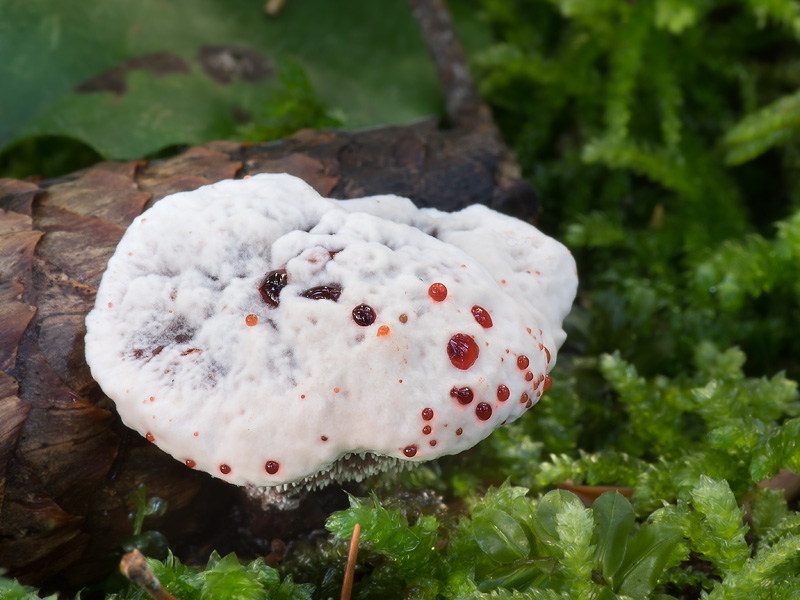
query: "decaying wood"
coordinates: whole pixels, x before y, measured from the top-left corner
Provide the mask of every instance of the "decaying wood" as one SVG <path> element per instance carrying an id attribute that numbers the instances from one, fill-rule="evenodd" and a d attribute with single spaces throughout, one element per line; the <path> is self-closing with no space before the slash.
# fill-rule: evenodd
<path id="1" fill-rule="evenodd" d="M 224 179 L 266 172 L 287 172 L 303 178 L 322 194 L 340 199 L 388 192 L 409 196 L 420 205 L 455 210 L 477 201 L 530 220 L 537 207 L 532 189 L 521 183 L 512 195 L 497 184 L 504 149 L 495 137 L 475 130 L 440 130 L 431 122 L 413 126 L 384 128 L 353 133 L 304 131 L 284 141 L 260 145 L 220 142 L 190 149 L 171 159 L 150 162 L 104 163 L 59 179 L 36 183 L 7 179 L 0 180 L 0 556 L 0 564 L 25 583 L 74 587 L 99 578 L 112 569 L 121 541 L 131 533 L 132 494 L 140 484 L 169 503 L 168 515 L 151 525 L 164 532 L 175 549 L 263 550 L 273 538 L 291 539 L 297 532 L 320 526 L 326 514 L 319 499 L 306 500 L 294 519 L 249 516 L 244 501 L 233 487 L 185 467 L 122 426 L 111 404 L 93 380 L 84 359 L 84 319 L 93 304 L 96 289 L 109 257 L 132 219 L 164 196 Z"/>

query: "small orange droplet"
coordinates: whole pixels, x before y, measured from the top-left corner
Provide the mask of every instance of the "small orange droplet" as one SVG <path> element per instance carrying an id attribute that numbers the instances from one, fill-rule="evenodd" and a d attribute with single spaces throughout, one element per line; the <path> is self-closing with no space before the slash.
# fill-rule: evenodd
<path id="1" fill-rule="evenodd" d="M 305 399 L 306 395 L 305 397 L 305 394 L 301 394 L 300 398 L 303 399 Z"/>
<path id="2" fill-rule="evenodd" d="M 154 437 L 151 432 L 147 432 L 145 438 L 146 436 L 147 441 L 152 442 L 154 442 Z"/>
<path id="3" fill-rule="evenodd" d="M 150 396 L 149 399 L 150 402 L 154 402 L 155 398 L 152 396 Z"/>
<path id="4" fill-rule="evenodd" d="M 246 325 L 251 327 L 257 325 L 258 321 L 258 316 L 254 314 L 248 314 L 245 319 Z"/>
<path id="5" fill-rule="evenodd" d="M 333 391 L 335 392 L 333 393 L 339 393 L 340 389 L 341 388 L 335 387 Z"/>
<path id="6" fill-rule="evenodd" d="M 113 304 L 112 302 L 108 302 L 108 308 L 113 308 Z"/>
<path id="7" fill-rule="evenodd" d="M 186 466 L 190 468 L 194 468 L 196 466 L 196 462 L 194 460 L 190 459 L 186 459 L 185 462 Z"/>
<path id="8" fill-rule="evenodd" d="M 390 331 L 389 327 L 385 325 L 381 325 L 378 329 L 377 332 L 377 336 L 381 337 L 389 335 Z"/>
<path id="9" fill-rule="evenodd" d="M 528 371 L 525 375 L 525 380 L 528 381 L 532 381 L 534 376 L 532 372 Z"/>
<path id="10" fill-rule="evenodd" d="M 199 432 L 195 432 L 194 431 L 193 436 L 197 437 L 199 436 Z"/>

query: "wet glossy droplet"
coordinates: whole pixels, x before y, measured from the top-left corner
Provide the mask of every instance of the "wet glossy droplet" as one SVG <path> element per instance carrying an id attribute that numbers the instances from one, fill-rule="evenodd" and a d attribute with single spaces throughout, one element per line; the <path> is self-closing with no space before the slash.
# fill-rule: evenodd
<path id="1" fill-rule="evenodd" d="M 531 381 L 532 381 L 534 376 L 532 372 L 530 371 L 528 371 L 525 375 L 525 380 L 530 382 Z"/>
<path id="2" fill-rule="evenodd" d="M 552 380 L 550 376 L 551 375 L 546 375 L 544 379 L 544 384 L 542 390 L 545 391 L 549 390 L 552 384 Z"/>
<path id="3" fill-rule="evenodd" d="M 376 319 L 376 314 L 373 308 L 366 304 L 362 304 L 355 307 L 352 312 L 352 317 L 356 324 L 363 327 L 372 325 Z"/>
<path id="4" fill-rule="evenodd" d="M 469 335 L 458 333 L 451 337 L 447 346 L 447 353 L 453 366 L 462 370 L 467 370 L 474 364 L 479 355 L 479 349 L 473 338 Z"/>
<path id="5" fill-rule="evenodd" d="M 544 346 L 544 352 L 545 350 L 547 364 L 549 365 L 550 359 L 551 361 L 551 356 L 549 351 L 546 346 L 545 348 Z"/>
<path id="6" fill-rule="evenodd" d="M 502 402 L 507 400 L 510 396 L 510 392 L 508 387 L 502 384 L 500 384 L 497 389 L 497 396 L 498 400 Z"/>
<path id="7" fill-rule="evenodd" d="M 422 432 L 424 435 L 428 435 L 431 433 L 432 429 L 430 425 L 427 425 L 423 427 Z"/>
<path id="8" fill-rule="evenodd" d="M 519 369 L 522 370 L 526 369 L 529 365 L 529 361 L 528 357 L 524 355 L 520 355 L 517 359 L 517 364 Z"/>
<path id="9" fill-rule="evenodd" d="M 263 300 L 270 306 L 275 307 L 279 306 L 279 296 L 281 291 L 288 283 L 288 277 L 285 269 L 279 269 L 267 273 L 259 287 L 259 291 Z"/>
<path id="10" fill-rule="evenodd" d="M 486 421 L 491 417 L 492 413 L 492 408 L 487 402 L 481 402 L 477 404 L 475 410 L 476 416 L 481 420 Z"/>
<path id="11" fill-rule="evenodd" d="M 447 296 L 447 289 L 445 285 L 441 283 L 433 283 L 429 288 L 428 293 L 431 298 L 436 302 L 440 302 L 445 300 Z"/>
<path id="12" fill-rule="evenodd" d="M 280 467 L 279 463 L 275 461 L 270 460 L 265 463 L 265 471 L 269 474 L 275 475 L 279 471 Z"/>
<path id="13" fill-rule="evenodd" d="M 491 328 L 493 324 L 490 314 L 483 308 L 477 305 L 474 305 L 471 310 L 476 322 L 484 328 Z"/>
<path id="14" fill-rule="evenodd" d="M 147 432 L 145 438 L 146 436 L 147 441 L 152 442 L 154 442 L 154 437 L 151 432 Z"/>
<path id="15" fill-rule="evenodd" d="M 185 462 L 186 466 L 190 468 L 194 468 L 196 467 L 196 463 L 194 460 L 190 459 L 186 459 Z"/>
<path id="16" fill-rule="evenodd" d="M 456 433 L 457 437 L 458 436 L 462 435 L 463 431 L 463 429 L 462 428 L 458 428 L 455 433 Z"/>
<path id="17" fill-rule="evenodd" d="M 252 327 L 258 324 L 258 316 L 254 314 L 248 314 L 245 319 L 245 322 L 247 326 Z"/>
<path id="18" fill-rule="evenodd" d="M 423 408 L 421 415 L 423 420 L 428 421 L 432 420 L 434 416 L 434 412 L 433 409 L 429 408 L 425 408 L 424 410 Z"/>
<path id="19" fill-rule="evenodd" d="M 385 325 L 381 325 L 378 329 L 377 334 L 377 336 L 382 337 L 389 335 L 390 331 L 389 327 Z"/>
<path id="20" fill-rule="evenodd" d="M 231 472 L 231 468 L 229 465 L 225 464 L 220 464 L 219 469 L 219 471 L 223 474 L 228 474 Z"/>
<path id="21" fill-rule="evenodd" d="M 417 453 L 418 449 L 416 445 L 412 445 L 408 446 L 403 449 L 403 453 L 406 457 L 410 458 L 414 457 Z"/>
<path id="22" fill-rule="evenodd" d="M 524 403 L 528 401 L 529 397 L 527 393 L 525 392 L 523 392 L 520 397 L 520 403 L 524 404 Z"/>
<path id="23" fill-rule="evenodd" d="M 306 298 L 316 300 L 327 300 L 338 301 L 342 291 L 342 287 L 335 284 L 326 285 L 313 287 L 303 291 L 300 295 Z"/>
<path id="24" fill-rule="evenodd" d="M 469 387 L 465 387 L 459 388 L 453 387 L 450 392 L 450 396 L 458 400 L 459 403 L 463 405 L 468 405 L 473 401 L 474 397 L 473 391 Z"/>

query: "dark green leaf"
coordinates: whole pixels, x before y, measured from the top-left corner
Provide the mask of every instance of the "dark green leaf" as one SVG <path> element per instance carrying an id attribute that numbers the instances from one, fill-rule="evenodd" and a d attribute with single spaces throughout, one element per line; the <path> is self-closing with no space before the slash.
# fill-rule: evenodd
<path id="1" fill-rule="evenodd" d="M 646 597 L 655 587 L 675 547 L 681 539 L 681 533 L 675 528 L 658 523 L 644 525 L 629 545 L 625 559 L 620 567 L 616 580 L 615 589 L 617 593 L 638 598 Z"/>
<path id="2" fill-rule="evenodd" d="M 593 542 L 596 547 L 594 560 L 596 565 L 600 566 L 603 577 L 610 582 L 614 582 L 614 576 L 625 558 L 628 538 L 635 521 L 633 509 L 629 501 L 617 491 L 610 491 L 601 495 L 592 505 L 593 513 L 596 525 Z"/>
<path id="3" fill-rule="evenodd" d="M 472 520 L 474 536 L 482 551 L 498 562 L 510 562 L 528 557 L 531 549 L 525 532 L 518 522 L 510 515 L 497 509 L 483 509 Z"/>

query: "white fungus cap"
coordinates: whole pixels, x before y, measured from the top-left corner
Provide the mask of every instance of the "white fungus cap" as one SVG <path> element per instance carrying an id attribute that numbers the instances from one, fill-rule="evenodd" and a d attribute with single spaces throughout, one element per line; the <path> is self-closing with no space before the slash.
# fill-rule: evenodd
<path id="1" fill-rule="evenodd" d="M 567 249 L 532 226 L 478 205 L 453 213 L 415 208 L 410 199 L 384 196 L 345 201 L 322 198 L 302 180 L 286 175 L 264 174 L 241 180 L 229 180 L 164 198 L 132 223 L 116 249 L 98 289 L 95 307 L 87 316 L 86 357 L 94 378 L 116 405 L 123 422 L 184 463 L 238 485 L 280 487 L 362 476 L 390 465 L 427 460 L 469 448 L 500 426 L 521 416 L 550 385 L 549 374 L 565 336 L 561 325 L 575 297 L 577 282 L 575 263 Z"/>

